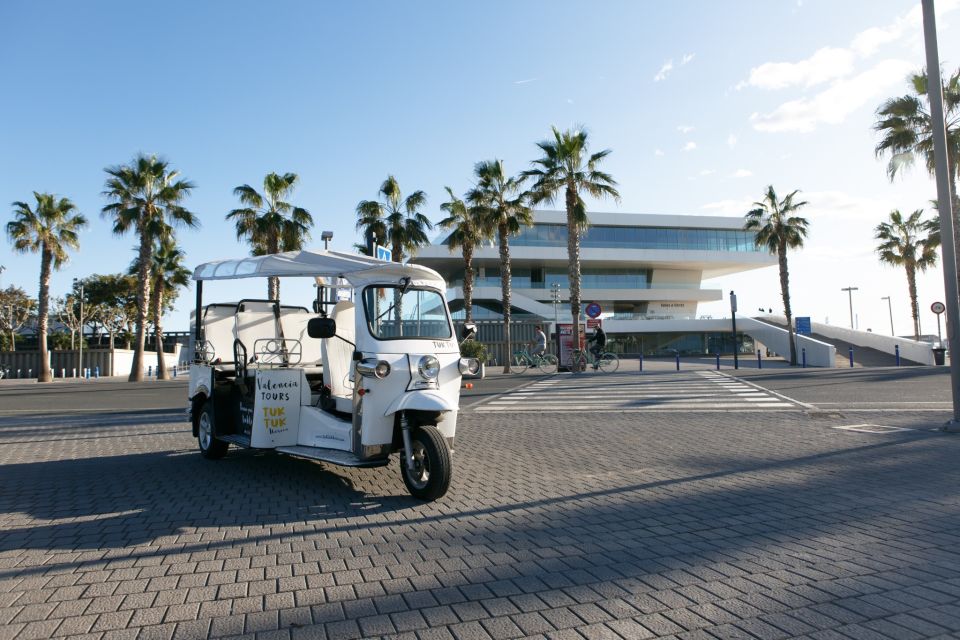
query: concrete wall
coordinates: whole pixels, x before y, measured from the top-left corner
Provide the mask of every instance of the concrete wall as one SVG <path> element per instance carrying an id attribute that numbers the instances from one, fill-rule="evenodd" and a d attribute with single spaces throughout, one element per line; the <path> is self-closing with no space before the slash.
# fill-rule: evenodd
<path id="1" fill-rule="evenodd" d="M 83 353 L 83 367 L 91 369 L 91 376 L 98 367 L 100 376 L 128 376 L 131 370 L 134 351 L 124 349 L 85 349 Z M 0 362 L 10 367 L 12 377 L 19 377 L 24 378 L 37 376 L 40 366 L 40 351 L 22 351 L 12 352 L 0 352 Z M 52 350 L 47 353 L 55 378 L 80 376 L 79 350 Z M 177 365 L 182 347 L 178 344 L 173 352 L 165 352 L 165 362 L 170 369 Z M 152 367 L 156 372 L 157 358 L 155 352 L 147 351 L 145 361 L 146 367 Z"/>
<path id="2" fill-rule="evenodd" d="M 738 329 L 762 343 L 768 348 L 788 360 L 790 352 L 789 332 L 785 329 L 748 317 L 738 318 Z M 830 368 L 835 367 L 835 360 L 836 350 L 834 346 L 806 336 L 796 336 L 798 364 L 802 364 L 802 356 L 804 349 L 806 353 L 806 361 L 808 366 Z"/>
<path id="3" fill-rule="evenodd" d="M 933 350 L 933 345 L 925 342 L 920 342 L 909 339 L 869 332 L 855 330 L 843 327 L 812 322 L 811 327 L 813 332 L 829 338 L 833 338 L 847 342 L 851 344 L 870 348 L 893 355 L 898 345 L 901 357 L 923 364 L 934 365 Z M 787 319 L 781 315 L 769 316 L 773 321 L 785 324 Z"/>

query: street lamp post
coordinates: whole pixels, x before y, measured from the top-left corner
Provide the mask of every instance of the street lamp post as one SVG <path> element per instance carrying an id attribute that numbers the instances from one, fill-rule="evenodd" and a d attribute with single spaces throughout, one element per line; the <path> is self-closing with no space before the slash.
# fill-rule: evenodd
<path id="1" fill-rule="evenodd" d="M 333 238 L 333 231 L 322 231 L 321 238 L 324 243 L 324 250 L 327 251 L 328 249 L 328 245 L 329 241 Z"/>
<path id="2" fill-rule="evenodd" d="M 551 283 L 551 298 L 553 302 L 555 319 L 554 332 L 558 334 L 558 308 L 560 301 L 560 292 L 561 288 L 559 283 Z"/>
<path id="3" fill-rule="evenodd" d="M 885 300 L 888 302 L 888 307 L 890 323 L 891 335 L 895 336 L 894 326 L 893 322 L 891 296 L 885 296 L 880 299 Z"/>
<path id="4" fill-rule="evenodd" d="M 83 345 L 84 337 L 83 328 L 84 324 L 83 319 L 83 311 L 84 285 L 82 280 L 78 281 L 75 277 L 73 281 L 75 291 L 79 285 L 80 314 L 79 312 L 79 365 L 78 367 L 81 379 L 83 378 Z"/>
<path id="5" fill-rule="evenodd" d="M 847 287 L 840 290 L 848 292 L 849 301 L 850 317 L 850 325 L 851 329 L 854 329 L 854 318 L 852 302 L 852 292 L 858 290 L 858 287 Z"/>
<path id="6" fill-rule="evenodd" d="M 732 319 L 733 345 L 734 365 L 735 369 L 739 369 L 738 352 L 738 344 L 736 324 L 737 299 L 735 293 L 731 289 L 730 296 L 730 300 Z"/>

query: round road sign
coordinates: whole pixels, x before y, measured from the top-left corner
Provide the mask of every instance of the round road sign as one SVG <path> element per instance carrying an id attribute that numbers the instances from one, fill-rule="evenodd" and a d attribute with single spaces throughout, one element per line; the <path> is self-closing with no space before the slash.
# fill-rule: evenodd
<path id="1" fill-rule="evenodd" d="M 942 314 L 945 310 L 945 305 L 940 302 L 934 302 L 931 306 L 931 311 L 936 314 Z"/>
<path id="2" fill-rule="evenodd" d="M 592 302 L 586 306 L 585 312 L 588 317 L 592 318 L 596 318 L 600 316 L 602 312 L 601 306 L 596 302 Z"/>

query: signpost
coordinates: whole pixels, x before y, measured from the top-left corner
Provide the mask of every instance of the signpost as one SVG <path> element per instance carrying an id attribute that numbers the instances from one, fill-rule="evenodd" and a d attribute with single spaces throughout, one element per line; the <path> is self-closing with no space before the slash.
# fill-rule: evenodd
<path id="1" fill-rule="evenodd" d="M 944 304 L 940 302 L 934 302 L 931 306 L 931 311 L 936 314 L 937 318 L 938 336 L 938 344 L 942 349 L 941 323 L 940 318 L 941 314 L 945 312 L 946 308 Z"/>
<path id="2" fill-rule="evenodd" d="M 811 335 L 812 331 L 811 322 L 811 317 L 795 317 L 795 330 L 796 334 L 801 335 Z"/>
<path id="3" fill-rule="evenodd" d="M 596 319 L 601 315 L 602 309 L 598 302 L 592 302 L 587 305 L 585 311 L 586 315 L 590 318 Z"/>

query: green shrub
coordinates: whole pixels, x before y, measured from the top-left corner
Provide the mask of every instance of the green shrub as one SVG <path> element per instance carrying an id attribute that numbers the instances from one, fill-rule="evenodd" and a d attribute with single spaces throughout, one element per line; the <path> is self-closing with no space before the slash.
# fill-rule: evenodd
<path id="1" fill-rule="evenodd" d="M 472 339 L 471 340 L 467 340 L 460 345 L 460 352 L 463 357 L 470 357 L 478 359 L 481 364 L 485 363 L 488 356 L 486 346 L 482 343 Z"/>

